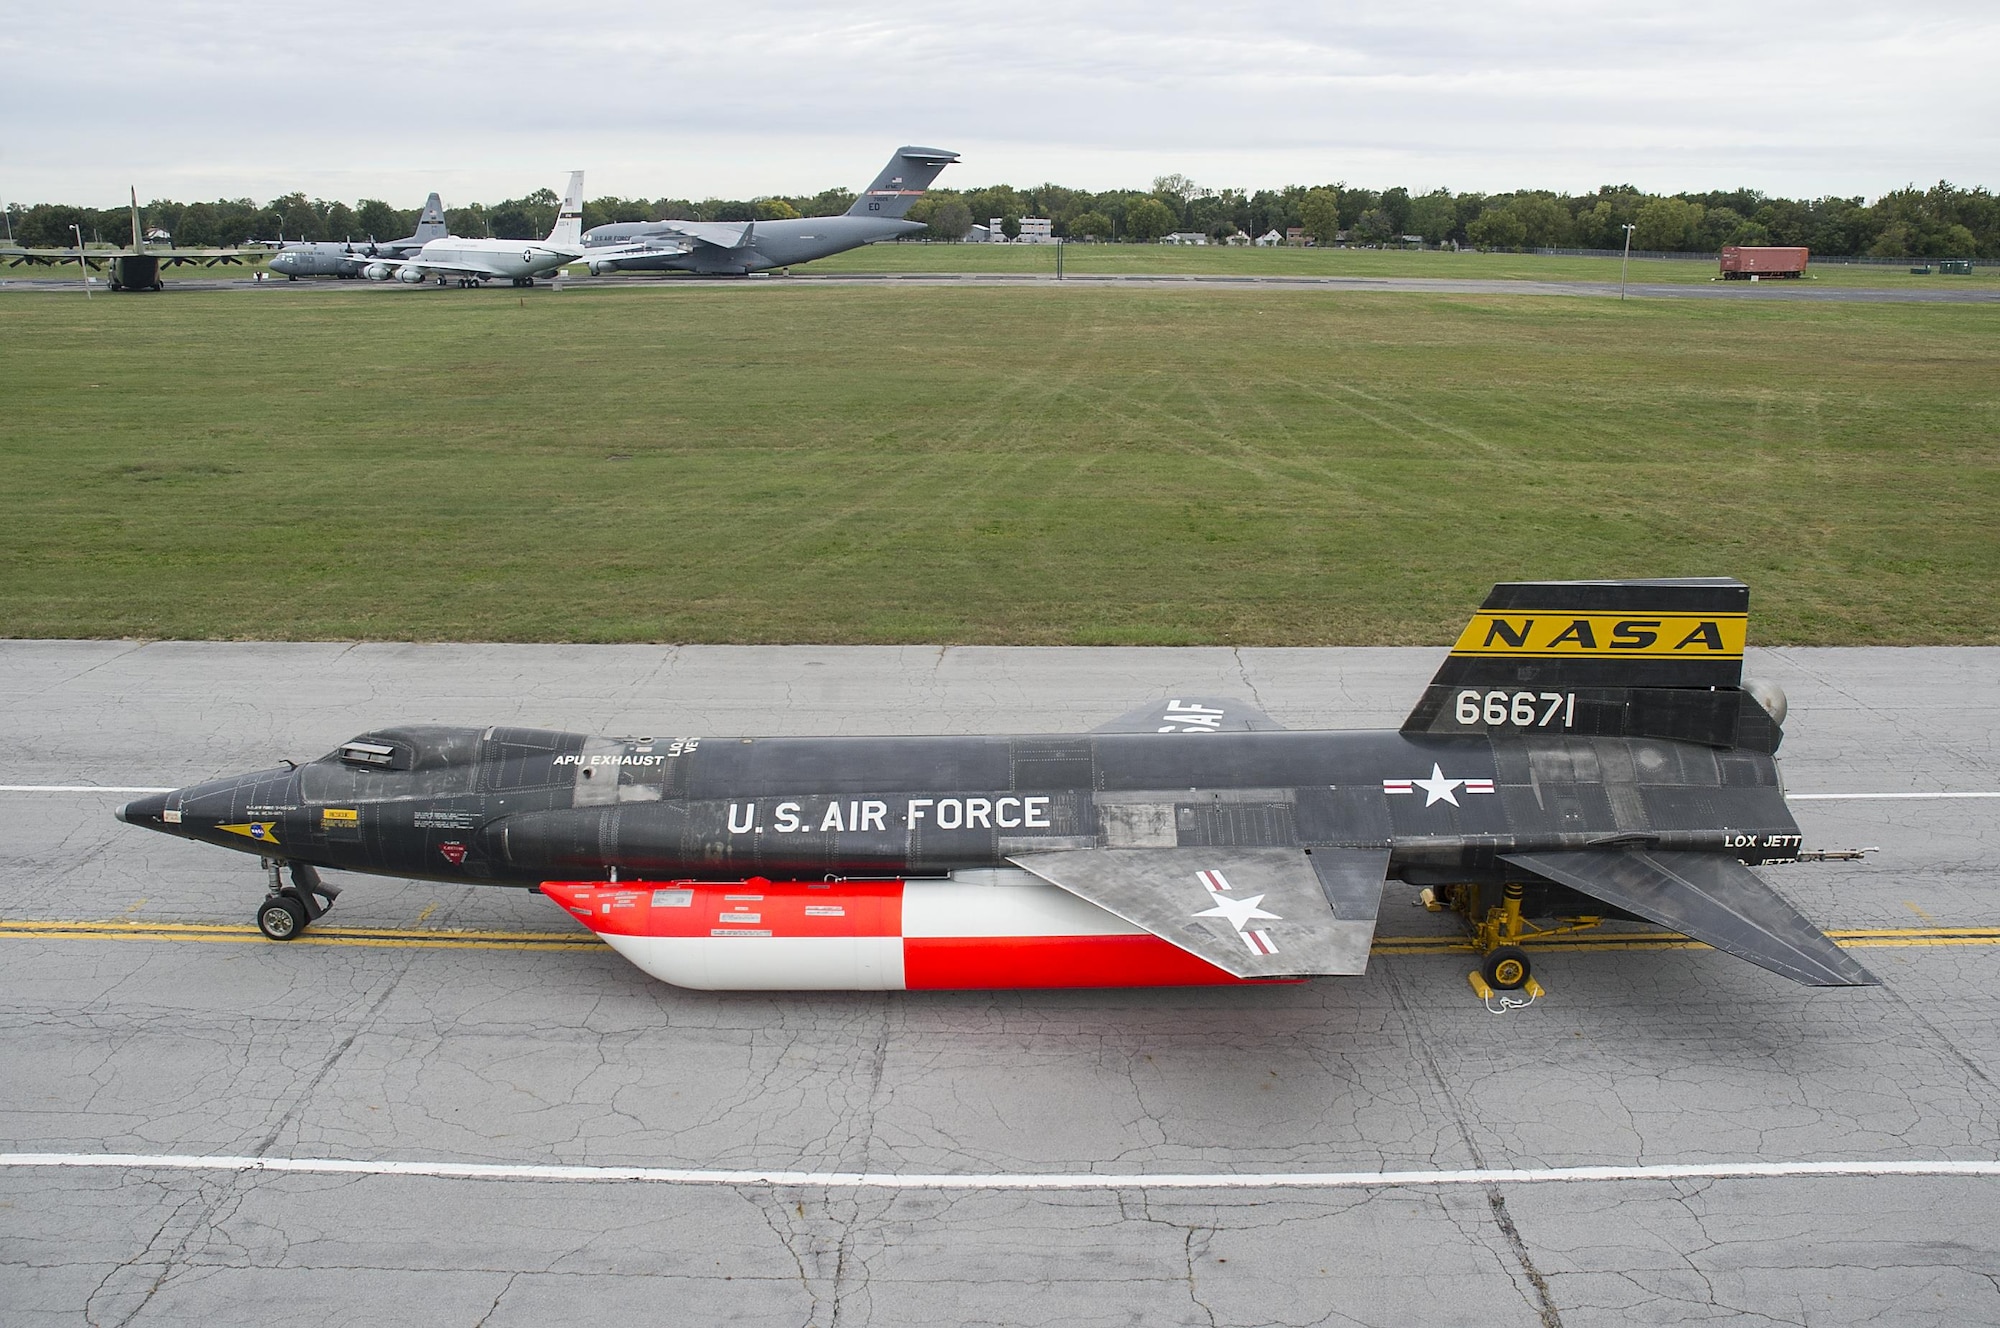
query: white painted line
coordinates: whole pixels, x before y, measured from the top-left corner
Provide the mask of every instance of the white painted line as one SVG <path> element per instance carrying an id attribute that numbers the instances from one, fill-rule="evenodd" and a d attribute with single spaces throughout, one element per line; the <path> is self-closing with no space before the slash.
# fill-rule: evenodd
<path id="1" fill-rule="evenodd" d="M 1725 1162 L 1701 1164 L 1302 1173 L 1050 1173 L 943 1174 L 686 1169 L 634 1166 L 526 1165 L 319 1158 L 271 1158 L 187 1155 L 0 1153 L 0 1167 L 202 1171 L 259 1171 L 279 1173 L 388 1176 L 455 1179 L 585 1182 L 637 1182 L 695 1186 L 765 1186 L 839 1189 L 1035 1191 L 1042 1190 L 1179 1189 L 1224 1190 L 1394 1188 L 1525 1183 L 1896 1176 L 2000 1178 L 2000 1160 Z"/>
<path id="2" fill-rule="evenodd" d="M 92 793 L 145 794 L 168 793 L 176 791 L 171 787 L 106 786 L 86 785 L 0 785 L 0 793 Z"/>
<path id="3" fill-rule="evenodd" d="M 1959 799 L 1991 799 L 2000 798 L 2000 791 L 1948 791 L 1944 792 L 1808 793 L 1786 795 L 1788 801 L 1854 800 L 1936 800 Z"/>

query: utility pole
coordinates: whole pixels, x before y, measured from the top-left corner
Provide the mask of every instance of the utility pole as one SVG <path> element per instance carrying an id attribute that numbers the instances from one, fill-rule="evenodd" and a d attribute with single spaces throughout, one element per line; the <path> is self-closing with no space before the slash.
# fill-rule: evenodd
<path id="1" fill-rule="evenodd" d="M 1621 227 L 1625 233 L 1624 254 L 1621 264 L 1621 303 L 1626 297 L 1626 274 L 1629 267 L 1629 258 L 1635 224 L 1625 224 Z"/>
<path id="2" fill-rule="evenodd" d="M 79 267 L 83 282 L 86 299 L 90 299 L 90 281 L 88 265 L 84 257 L 84 247 L 78 224 L 72 224 L 70 228 L 77 241 L 77 246 Z"/>
<path id="3" fill-rule="evenodd" d="M 1063 278 L 1064 252 L 1065 240 L 1059 236 L 1056 241 L 1057 250 L 1056 257 L 1056 279 L 1060 282 Z"/>

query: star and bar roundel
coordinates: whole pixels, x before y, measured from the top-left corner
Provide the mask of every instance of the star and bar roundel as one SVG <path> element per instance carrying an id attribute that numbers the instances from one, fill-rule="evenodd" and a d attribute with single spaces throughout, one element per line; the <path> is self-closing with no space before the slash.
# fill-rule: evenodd
<path id="1" fill-rule="evenodd" d="M 1420 790 L 1426 795 L 1425 806 L 1429 807 L 1441 801 L 1460 807 L 1457 794 L 1461 791 L 1467 795 L 1493 794 L 1497 791 L 1491 778 L 1455 778 L 1445 776 L 1439 764 L 1435 763 L 1429 778 L 1383 779 L 1383 790 L 1385 794 L 1413 795 Z"/>
<path id="2" fill-rule="evenodd" d="M 1281 921 L 1282 917 L 1260 908 L 1264 895 L 1238 896 L 1233 893 L 1229 882 L 1220 870 L 1209 869 L 1196 872 L 1197 879 L 1215 900 L 1215 907 L 1191 915 L 1195 917 L 1223 917 L 1237 932 L 1251 954 L 1261 956 L 1277 954 L 1277 947 L 1267 931 L 1250 925 L 1254 920 Z"/>

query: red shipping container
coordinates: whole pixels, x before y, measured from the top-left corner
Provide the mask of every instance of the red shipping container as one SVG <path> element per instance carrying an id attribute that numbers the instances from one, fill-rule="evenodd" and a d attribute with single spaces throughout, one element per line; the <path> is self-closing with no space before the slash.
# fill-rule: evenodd
<path id="1" fill-rule="evenodd" d="M 1730 280 L 1746 280 L 1754 275 L 1761 278 L 1798 278 L 1803 276 L 1809 257 L 1809 250 L 1803 247 L 1751 246 L 1727 246 L 1722 249 L 1720 262 L 1723 278 Z"/>

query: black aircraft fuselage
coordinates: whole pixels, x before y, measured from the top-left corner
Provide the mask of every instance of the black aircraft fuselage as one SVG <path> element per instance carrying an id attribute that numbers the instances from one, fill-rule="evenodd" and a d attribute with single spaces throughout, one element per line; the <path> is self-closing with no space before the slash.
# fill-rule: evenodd
<path id="1" fill-rule="evenodd" d="M 120 819 L 245 852 L 330 868 L 452 882 L 520 885 L 613 874 L 633 879 L 925 876 L 1006 864 L 1014 853 L 1165 843 L 1122 813 L 1133 806 L 1162 809 L 1176 846 L 1375 847 L 1389 850 L 1390 874 L 1417 885 L 1505 878 L 1501 855 L 1642 842 L 1662 850 L 1722 853 L 1748 864 L 1795 858 L 1801 841 L 1771 754 L 1656 739 L 1552 735 L 1417 737 L 1391 731 L 1114 733 L 1039 737 L 607 738 L 532 729 L 413 726 L 372 731 L 321 759 L 136 800 Z"/>

